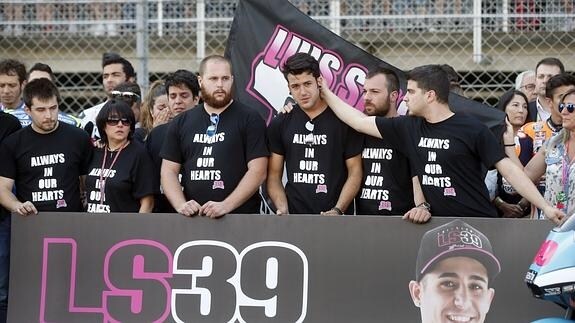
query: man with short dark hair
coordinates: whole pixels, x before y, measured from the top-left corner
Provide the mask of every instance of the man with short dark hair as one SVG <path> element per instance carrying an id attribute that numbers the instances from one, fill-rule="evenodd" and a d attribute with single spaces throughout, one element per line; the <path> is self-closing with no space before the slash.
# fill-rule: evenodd
<path id="1" fill-rule="evenodd" d="M 551 77 L 566 71 L 563 64 L 559 59 L 552 57 L 548 57 L 539 61 L 536 66 L 535 73 L 535 85 L 536 83 L 535 92 L 537 96 L 536 101 L 529 102 L 528 108 L 529 112 L 533 119 L 526 122 L 533 121 L 545 121 L 551 116 L 551 103 L 546 94 L 546 84 Z"/>
<path id="2" fill-rule="evenodd" d="M 352 108 L 334 94 L 326 87 L 322 87 L 322 95 L 338 117 L 358 131 L 380 138 L 386 138 L 397 149 L 405 154 L 410 160 L 416 173 L 420 179 L 424 195 L 435 215 L 449 216 L 496 217 L 496 211 L 490 201 L 487 189 L 484 183 L 485 170 L 494 167 L 517 189 L 518 193 L 536 206 L 544 210 L 545 215 L 556 224 L 560 223 L 565 216 L 563 212 L 547 203 L 524 172 L 506 156 L 498 141 L 488 128 L 472 117 L 452 112 L 449 106 L 449 82 L 446 72 L 438 65 L 426 65 L 415 68 L 408 73 L 407 93 L 404 98 L 410 112 L 410 116 L 397 118 L 370 117 Z"/>
<path id="3" fill-rule="evenodd" d="M 404 215 L 404 219 L 417 223 L 427 222 L 431 216 L 431 210 L 423 195 L 417 176 L 413 176 L 409 161 L 406 156 L 391 146 L 386 140 L 364 135 L 362 156 L 363 170 L 362 185 L 356 197 L 356 213 L 366 215 Z M 398 117 L 397 108 L 397 101 L 399 94 L 399 81 L 397 75 L 391 70 L 379 67 L 369 71 L 363 87 L 364 107 L 364 113 L 369 116 L 378 116 L 388 118 Z"/>
<path id="4" fill-rule="evenodd" d="M 5 110 L 13 110 L 23 108 L 24 103 L 21 99 L 22 91 L 26 83 L 26 69 L 24 64 L 14 59 L 6 59 L 1 61 L 0 62 L 0 111 Z"/>
<path id="5" fill-rule="evenodd" d="M 180 114 L 193 108 L 199 103 L 200 87 L 196 74 L 187 70 L 181 69 L 168 75 L 165 82 L 165 86 L 168 98 L 168 108 L 170 111 L 172 119 Z M 166 138 L 170 121 L 152 129 L 145 143 L 147 149 L 153 161 L 155 169 L 155 175 L 159 180 L 161 170 L 162 160 L 160 153 L 165 140 L 173 140 L 176 138 Z M 155 194 L 155 201 L 154 212 L 159 213 L 174 213 L 176 212 L 164 194 Z"/>
<path id="6" fill-rule="evenodd" d="M 48 79 L 55 84 L 55 77 L 49 65 L 41 63 L 37 63 L 30 68 L 26 82 L 29 82 L 35 79 L 42 78 Z M 27 126 L 31 124 L 31 120 L 30 116 L 26 113 L 23 105 L 21 108 L 6 110 L 9 113 L 15 116 L 20 122 L 23 127 Z M 58 115 L 58 121 L 66 123 L 75 126 L 80 127 L 81 120 L 73 116 L 63 112 L 59 110 Z"/>
<path id="7" fill-rule="evenodd" d="M 484 322 L 494 296 L 495 292 L 490 286 L 493 280 L 501 270 L 500 262 L 495 256 L 489 239 L 481 232 L 461 220 L 455 220 L 428 231 L 422 237 L 416 263 L 416 280 L 409 282 L 409 291 L 414 305 L 420 309 L 422 323 L 461 322 Z"/>
<path id="8" fill-rule="evenodd" d="M 126 59 L 115 53 L 104 53 L 102 61 L 102 83 L 107 97 L 106 101 L 85 110 L 79 116 L 82 120 L 81 127 L 89 133 L 92 139 L 96 140 L 100 138 L 95 122 L 96 117 L 103 106 L 111 97 L 111 93 L 115 87 L 124 82 L 135 82 L 135 71 L 131 63 Z"/>
<path id="9" fill-rule="evenodd" d="M 34 214 L 40 211 L 76 212 L 82 211 L 82 205 L 80 197 L 79 177 L 86 174 L 88 165 L 92 154 L 92 148 L 88 135 L 80 129 L 64 123 L 59 122 L 57 117 L 60 98 L 57 88 L 49 79 L 41 79 L 34 80 L 27 84 L 24 90 L 25 111 L 31 116 L 32 124 L 8 137 L 2 144 L 0 148 L 0 182 L 0 204 L 10 211 L 24 216 Z M 15 183 L 16 195 L 11 191 Z"/>
<path id="10" fill-rule="evenodd" d="M 258 187 L 265 181 L 268 152 L 265 142 L 265 122 L 256 110 L 233 100 L 232 93 L 233 78 L 231 62 L 223 56 L 207 56 L 200 64 L 199 82 L 204 103 L 182 113 L 169 123 L 169 129 L 161 153 L 163 159 L 161 171 L 161 181 L 164 192 L 177 212 L 185 216 L 200 215 L 217 218 L 229 213 L 258 213 L 260 206 Z M 181 184 L 178 178 L 182 175 Z"/>
<path id="11" fill-rule="evenodd" d="M 319 64 L 315 58 L 306 53 L 297 53 L 286 60 L 282 71 L 287 81 L 290 92 L 297 104 L 289 114 L 282 114 L 273 119 L 268 129 L 269 147 L 271 151 L 268 168 L 267 190 L 276 208 L 276 214 L 320 214 L 329 215 L 354 214 L 353 200 L 361 184 L 361 155 L 362 143 L 359 134 L 339 120 L 320 96 L 319 82 L 321 78 Z M 284 161 L 287 174 L 287 182 L 284 189 L 282 181 L 284 166 Z"/>

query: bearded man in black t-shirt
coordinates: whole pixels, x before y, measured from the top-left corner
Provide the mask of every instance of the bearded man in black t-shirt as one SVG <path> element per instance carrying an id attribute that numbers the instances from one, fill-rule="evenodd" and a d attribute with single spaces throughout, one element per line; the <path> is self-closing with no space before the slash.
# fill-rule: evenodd
<path id="1" fill-rule="evenodd" d="M 357 215 L 403 215 L 404 219 L 416 223 L 423 223 L 428 221 L 431 217 L 430 205 L 426 202 L 417 176 L 413 175 L 409 160 L 405 155 L 393 147 L 387 140 L 365 135 L 364 136 L 362 157 L 363 169 L 362 187 L 356 197 Z M 398 117 L 397 106 L 397 101 L 399 94 L 399 79 L 393 70 L 377 67 L 368 72 L 363 88 L 364 108 L 364 113 L 369 116 L 378 116 L 388 118 Z"/>
<path id="2" fill-rule="evenodd" d="M 24 91 L 25 112 L 30 116 L 32 123 L 8 137 L 2 144 L 0 149 L 0 187 L 0 203 L 9 210 L 24 216 L 34 214 L 40 211 L 77 212 L 82 211 L 79 180 L 81 175 L 85 175 L 92 155 L 92 147 L 88 134 L 81 129 L 58 121 L 58 117 L 60 97 L 57 88 L 50 80 L 42 78 L 31 81 L 25 86 Z M 12 188 L 16 184 L 16 196 L 12 192 Z"/>
<path id="3" fill-rule="evenodd" d="M 229 213 L 258 213 L 260 205 L 258 190 L 265 178 L 266 174 L 268 152 L 265 137 L 265 122 L 256 110 L 233 100 L 232 95 L 233 76 L 231 62 L 222 56 L 207 56 L 201 63 L 198 78 L 204 103 L 182 113 L 170 122 L 167 133 L 160 155 L 163 159 L 161 170 L 161 182 L 165 195 L 178 213 L 189 216 L 198 214 L 217 218 Z M 181 185 L 177 178 L 182 173 Z"/>
<path id="4" fill-rule="evenodd" d="M 353 214 L 353 200 L 359 189 L 361 182 L 361 161 L 362 139 L 359 134 L 339 120 L 320 97 L 319 83 L 320 71 L 318 61 L 307 53 L 298 53 L 287 59 L 283 67 L 283 73 L 288 83 L 288 87 L 297 104 L 289 114 L 282 114 L 273 119 L 268 130 L 269 145 L 271 152 L 268 168 L 267 189 L 270 197 L 275 205 L 277 214 L 315 214 L 332 215 Z M 284 162 L 287 174 L 287 182 L 284 189 L 282 181 Z"/>
<path id="5" fill-rule="evenodd" d="M 495 217 L 496 213 L 490 201 L 484 181 L 484 169 L 496 168 L 520 194 L 537 207 L 543 209 L 546 216 L 555 223 L 560 223 L 565 216 L 563 212 L 547 203 L 524 172 L 506 156 L 498 141 L 488 128 L 473 117 L 451 111 L 448 101 L 449 95 L 449 81 L 446 73 L 439 65 L 426 65 L 414 69 L 408 73 L 407 93 L 404 98 L 411 116 L 398 118 L 387 118 L 368 116 L 350 107 L 326 87 L 322 87 L 322 95 L 339 118 L 355 129 L 375 137 L 388 139 L 393 146 L 409 158 L 421 182 L 423 192 L 435 215 L 446 216 Z"/>

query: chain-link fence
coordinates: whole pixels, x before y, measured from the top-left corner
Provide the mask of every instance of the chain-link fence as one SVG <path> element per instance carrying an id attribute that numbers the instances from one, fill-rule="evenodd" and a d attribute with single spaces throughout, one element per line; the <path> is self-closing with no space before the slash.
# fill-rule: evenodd
<path id="1" fill-rule="evenodd" d="M 548 56 L 559 57 L 570 71 L 575 47 L 575 27 L 574 0 L 362 0 L 290 0 L 301 10 L 354 44 L 398 67 L 407 70 L 422 64 L 433 63 L 451 64 L 460 74 L 465 95 L 494 104 L 502 91 L 510 88 L 517 73 L 527 69 L 533 69 L 538 60 Z M 23 0 L 0 2 L 0 58 L 18 58 L 29 66 L 38 61 L 51 65 L 54 70 L 65 101 L 65 111 L 76 112 L 101 101 L 104 96 L 100 78 L 102 53 L 111 51 L 119 53 L 133 62 L 138 71 L 138 82 L 145 87 L 149 82 L 179 68 L 196 70 L 200 60 L 207 55 L 214 53 L 222 54 L 235 9 L 238 0 L 151 0 L 109 1 L 94 0 L 56 1 Z"/>

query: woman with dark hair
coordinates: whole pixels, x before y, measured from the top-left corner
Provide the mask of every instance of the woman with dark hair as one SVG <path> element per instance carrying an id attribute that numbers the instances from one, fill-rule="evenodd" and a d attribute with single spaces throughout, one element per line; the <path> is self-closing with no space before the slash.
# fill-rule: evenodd
<path id="1" fill-rule="evenodd" d="M 525 173 L 533 180 L 537 180 L 545 173 L 545 182 L 546 188 L 544 198 L 552 205 L 563 211 L 568 215 L 575 213 L 575 106 L 575 90 L 570 90 L 563 97 L 558 107 L 562 117 L 562 129 L 554 136 L 547 140 L 525 168 Z"/>
<path id="2" fill-rule="evenodd" d="M 503 95 L 498 104 L 497 108 L 506 113 L 507 119 L 513 129 L 514 137 L 513 142 L 504 142 L 504 146 L 514 146 L 517 155 L 522 164 L 526 165 L 532 157 L 532 149 L 528 149 L 526 146 L 528 142 L 526 135 L 519 130 L 525 123 L 529 116 L 528 103 L 528 99 L 523 92 L 516 90 L 510 90 Z M 498 211 L 498 214 L 503 217 L 510 217 L 514 218 L 523 217 L 530 213 L 530 203 L 516 192 L 514 188 L 498 173 L 497 180 L 497 190 L 498 194 L 493 201 Z"/>
<path id="3" fill-rule="evenodd" d="M 140 144 L 131 140 L 135 130 L 135 116 L 129 105 L 122 101 L 110 100 L 103 107 L 96 118 L 96 124 L 104 147 L 96 149 L 90 164 L 89 173 L 86 178 L 86 185 L 88 208 L 89 213 L 133 212 L 148 213 L 152 211 L 154 203 L 153 195 L 159 184 L 154 182 L 153 176 L 149 176 L 153 171 L 153 164 L 145 148 Z"/>

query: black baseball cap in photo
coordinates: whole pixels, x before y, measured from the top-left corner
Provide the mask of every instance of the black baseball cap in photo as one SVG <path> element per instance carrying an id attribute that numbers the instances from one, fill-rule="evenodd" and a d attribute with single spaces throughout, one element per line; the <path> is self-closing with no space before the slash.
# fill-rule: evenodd
<path id="1" fill-rule="evenodd" d="M 487 270 L 489 279 L 492 280 L 501 270 L 500 262 L 493 253 L 491 243 L 485 235 L 473 227 L 461 220 L 457 219 L 426 232 L 421 240 L 420 246 L 416 263 L 416 280 L 420 281 L 424 274 L 433 269 L 436 264 L 444 259 L 454 257 L 469 257 L 475 259 L 484 265 Z"/>

